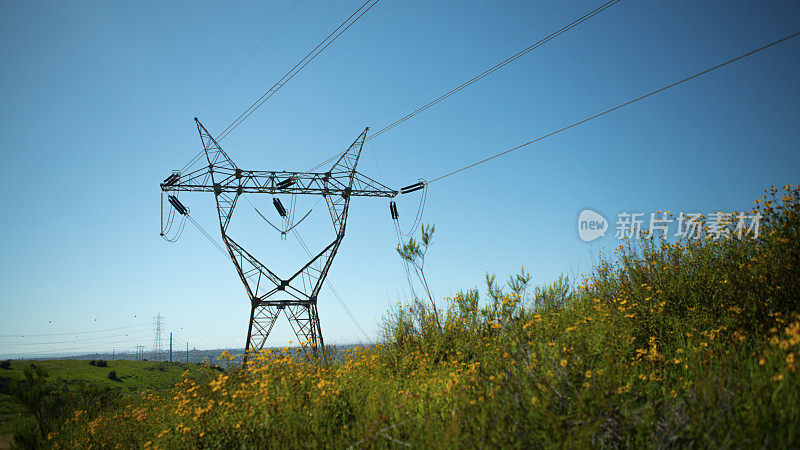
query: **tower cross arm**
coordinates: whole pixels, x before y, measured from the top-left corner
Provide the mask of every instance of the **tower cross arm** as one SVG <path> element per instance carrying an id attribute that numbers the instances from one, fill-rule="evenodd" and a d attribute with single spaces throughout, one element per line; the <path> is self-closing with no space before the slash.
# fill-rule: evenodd
<path id="1" fill-rule="evenodd" d="M 173 180 L 161 184 L 161 190 L 165 192 L 206 192 L 239 194 L 250 193 L 281 194 L 330 195 L 376 197 L 395 197 L 398 192 L 356 171 L 348 172 L 301 172 L 279 171 L 252 171 L 219 167 L 180 175 Z M 211 177 L 207 176 L 213 170 L 217 184 L 211 183 Z"/>

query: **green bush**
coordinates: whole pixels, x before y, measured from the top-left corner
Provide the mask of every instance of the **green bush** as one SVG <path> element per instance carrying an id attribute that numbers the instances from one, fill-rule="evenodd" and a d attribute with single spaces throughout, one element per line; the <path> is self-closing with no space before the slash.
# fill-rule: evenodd
<path id="1" fill-rule="evenodd" d="M 81 382 L 70 384 L 60 380 L 47 382 L 47 370 L 33 364 L 24 369 L 24 380 L 14 380 L 11 388 L 12 400 L 21 405 L 32 418 L 32 422 L 24 424 L 15 433 L 15 441 L 19 445 L 24 442 L 37 442 L 31 435 L 35 430 L 41 438 L 59 428 L 70 415 L 77 411 L 90 416 L 109 406 L 118 398 L 118 394 L 108 388 L 95 386 Z M 20 432 L 20 440 L 16 436 Z"/>
<path id="2" fill-rule="evenodd" d="M 106 446 L 183 448 L 200 447 L 384 447 L 409 445 L 424 448 L 706 448 L 800 448 L 800 303 L 800 187 L 787 187 L 785 194 L 771 188 L 757 206 L 764 217 L 759 239 L 664 242 L 651 240 L 618 248 L 614 253 L 603 257 L 591 276 L 573 290 L 567 277 L 530 289 L 531 276 L 523 270 L 501 286 L 491 274 L 486 276 L 486 296 L 474 288 L 439 303 L 430 298 L 391 308 L 385 319 L 381 344 L 349 350 L 345 358 L 322 362 L 286 351 L 255 354 L 245 367 L 217 375 L 210 383 L 187 378 L 168 393 L 140 396 L 115 409 L 68 423 L 53 440 L 58 447 Z M 422 281 L 421 247 L 407 246 L 399 249 L 417 263 Z"/>
<path id="3" fill-rule="evenodd" d="M 9 360 L 5 360 L 1 362 L 0 363 L 0 369 L 11 369 L 11 361 Z"/>
<path id="4" fill-rule="evenodd" d="M 13 424 L 12 433 L 14 445 L 14 448 L 32 450 L 43 448 L 45 444 L 45 440 L 40 431 L 39 425 L 34 418 L 27 418 L 26 419 L 18 420 Z"/>

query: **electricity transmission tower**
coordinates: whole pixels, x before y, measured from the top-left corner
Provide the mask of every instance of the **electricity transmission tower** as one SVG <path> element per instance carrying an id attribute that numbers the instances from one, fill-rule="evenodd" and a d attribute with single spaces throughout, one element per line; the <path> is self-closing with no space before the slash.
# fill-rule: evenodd
<path id="1" fill-rule="evenodd" d="M 350 199 L 356 196 L 393 198 L 398 192 L 358 172 L 356 168 L 369 127 L 365 129 L 327 172 L 250 171 L 238 168 L 202 124 L 195 118 L 208 165 L 186 173 L 174 172 L 160 185 L 163 192 L 209 192 L 214 194 L 216 202 L 222 240 L 250 299 L 251 309 L 245 348 L 245 361 L 248 354 L 262 349 L 279 315 L 283 312 L 304 349 L 310 345 L 315 356 L 324 345 L 317 307 L 318 296 L 334 257 L 344 237 Z M 334 240 L 296 272 L 284 278 L 269 269 L 229 236 L 227 231 L 237 201 L 243 194 L 269 194 L 320 195 L 326 200 L 335 233 Z M 188 209 L 173 195 L 168 195 L 169 202 L 178 214 L 187 215 Z M 285 218 L 286 212 L 279 200 L 273 197 L 273 203 L 281 216 Z"/>
<path id="2" fill-rule="evenodd" d="M 154 330 L 155 334 L 154 339 L 154 360 L 159 360 L 163 349 L 162 333 L 163 331 L 163 317 L 159 313 L 154 319 Z"/>

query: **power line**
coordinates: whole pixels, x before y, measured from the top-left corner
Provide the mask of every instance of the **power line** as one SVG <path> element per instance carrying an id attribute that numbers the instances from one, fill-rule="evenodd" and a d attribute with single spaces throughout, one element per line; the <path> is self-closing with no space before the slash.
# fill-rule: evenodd
<path id="1" fill-rule="evenodd" d="M 792 34 L 736 57 L 692 75 L 636 98 L 572 124 L 507 150 L 461 168 L 435 178 L 428 182 L 429 184 L 484 163 L 498 157 L 522 148 L 567 130 L 634 103 L 671 88 L 725 66 L 795 37 L 800 34 L 800 31 Z"/>
<path id="2" fill-rule="evenodd" d="M 326 280 L 325 283 L 337 299 L 340 304 L 345 311 L 367 341 L 371 341 L 368 335 L 350 310 L 346 305 L 338 292 L 329 281 Z M 301 246 L 310 258 L 312 256 L 311 251 L 305 243 L 297 231 L 293 229 L 294 234 Z"/>
<path id="3" fill-rule="evenodd" d="M 302 59 L 288 72 L 263 94 L 238 117 L 219 134 L 216 141 L 220 142 L 263 104 L 267 100 L 329 46 L 342 34 L 381 0 L 368 0 L 335 29 Z"/>
<path id="4" fill-rule="evenodd" d="M 418 97 L 427 96 L 437 90 L 443 85 L 464 72 L 465 69 L 480 61 L 482 64 L 485 57 L 492 54 L 536 26 L 548 20 L 553 16 L 566 10 L 574 0 L 567 0 L 558 5 L 559 7 L 544 16 L 537 16 L 535 21 L 526 26 L 522 29 L 510 35 L 499 43 L 460 64 L 457 69 L 453 70 L 450 74 L 436 82 L 431 84 L 430 87 L 419 91 Z M 384 115 L 384 117 L 393 116 L 394 114 L 416 102 L 416 99 L 407 101 L 390 112 Z"/>
<path id="5" fill-rule="evenodd" d="M 79 339 L 63 341 L 35 342 L 26 342 L 7 344 L 0 343 L 0 347 L 34 346 L 43 346 L 59 344 L 65 344 L 82 342 L 95 341 L 107 339 L 112 339 L 122 337 L 134 337 L 139 336 L 143 333 L 148 333 L 147 329 L 135 332 L 122 336 L 116 335 L 95 337 L 83 339 Z"/>
<path id="6" fill-rule="evenodd" d="M 198 223 L 187 213 L 186 216 L 192 224 L 194 224 L 197 229 L 221 252 L 226 259 L 230 257 L 228 252 L 227 252 L 208 234 L 202 226 Z"/>
<path id="7" fill-rule="evenodd" d="M 408 120 L 480 80 L 537 48 L 545 44 L 621 1 L 622 0 L 611 0 L 570 23 L 512 56 L 489 68 L 469 80 L 454 88 L 383 128 L 364 140 L 367 142 L 373 139 Z M 313 171 L 340 156 L 344 153 L 344 151 L 336 154 L 309 170 Z"/>
<path id="8" fill-rule="evenodd" d="M 296 0 L 292 6 L 264 37 L 259 43 L 235 69 L 217 90 L 203 105 L 198 112 L 198 114 L 204 110 L 228 84 L 231 80 L 256 52 L 258 50 L 299 4 L 300 0 Z"/>
<path id="9" fill-rule="evenodd" d="M 33 334 L 18 334 L 14 335 L 8 334 L 0 335 L 0 338 L 15 337 L 31 337 L 54 336 L 79 335 L 82 334 L 96 333 L 126 329 L 145 327 L 151 326 L 147 324 L 139 324 L 141 325 L 136 325 L 121 327 L 105 329 L 101 330 L 81 331 L 75 332 L 55 333 Z"/>
<path id="10" fill-rule="evenodd" d="M 608 2 L 572 22 L 514 55 L 495 65 L 464 83 L 420 107 L 398 120 L 378 131 L 368 138 L 367 141 L 371 140 L 420 113 L 494 72 L 516 60 L 528 53 L 552 40 L 596 15 L 621 1 L 622 0 L 612 0 Z"/>
<path id="11" fill-rule="evenodd" d="M 81 353 L 82 354 L 99 353 L 96 351 L 85 351 L 86 347 L 70 347 L 72 348 L 54 349 L 35 351 L 31 351 L 11 353 L 11 352 L 5 354 L 27 355 L 34 354 L 55 354 L 61 352 Z M 137 342 L 141 342 L 138 340 L 126 340 L 122 341 L 118 341 L 101 343 L 101 345 L 128 344 Z"/>

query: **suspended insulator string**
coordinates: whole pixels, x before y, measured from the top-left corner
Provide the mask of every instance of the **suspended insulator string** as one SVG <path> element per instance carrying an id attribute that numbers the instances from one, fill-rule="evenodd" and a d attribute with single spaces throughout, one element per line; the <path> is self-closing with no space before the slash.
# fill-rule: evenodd
<path id="1" fill-rule="evenodd" d="M 479 165 L 524 147 L 592 120 L 611 112 L 622 108 L 698 77 L 759 52 L 795 37 L 800 34 L 800 31 L 792 34 L 736 57 L 717 65 L 650 92 L 634 99 L 621 104 L 547 134 L 507 150 L 435 178 L 428 182 L 429 184 Z"/>
<path id="2" fill-rule="evenodd" d="M 385 127 L 366 139 L 365 142 L 369 141 L 386 132 L 444 100 L 512 62 L 570 30 L 617 3 L 622 0 L 611 0 L 551 34 L 510 57 L 482 72 L 471 79 L 420 107 L 408 114 Z M 334 155 L 310 170 L 313 171 L 340 156 L 344 153 L 344 151 Z"/>
<path id="3" fill-rule="evenodd" d="M 351 26 L 357 21 L 376 4 L 381 0 L 368 0 L 335 29 L 302 59 L 288 72 L 263 94 L 238 117 L 219 134 L 216 140 L 220 142 L 246 119 L 267 100 L 329 46 Z"/>
<path id="4" fill-rule="evenodd" d="M 300 0 L 296 0 L 292 6 L 270 30 L 259 43 L 236 68 L 228 77 L 212 96 L 205 102 L 198 112 L 198 114 L 204 110 L 208 104 L 212 102 L 216 97 L 228 84 L 231 80 L 256 52 L 285 20 L 297 6 Z"/>
<path id="5" fill-rule="evenodd" d="M 334 295 L 351 320 L 368 342 L 372 340 L 370 338 L 347 306 L 338 292 L 334 287 L 330 281 L 326 279 L 325 283 Z M 312 253 L 299 234 L 296 230 L 291 230 L 304 250 L 309 257 L 313 257 Z"/>

